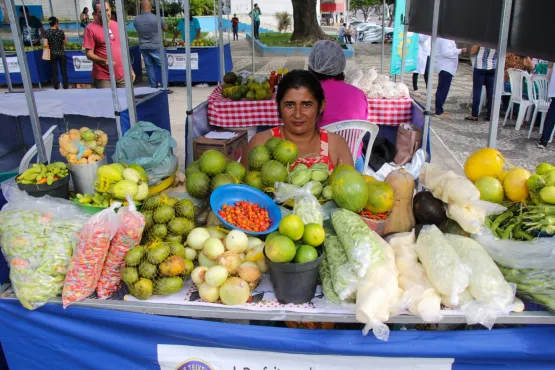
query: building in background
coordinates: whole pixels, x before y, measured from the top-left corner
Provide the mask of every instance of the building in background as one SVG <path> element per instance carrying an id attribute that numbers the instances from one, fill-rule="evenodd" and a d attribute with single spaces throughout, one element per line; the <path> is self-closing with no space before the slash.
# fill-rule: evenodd
<path id="1" fill-rule="evenodd" d="M 68 20 L 76 20 L 74 1 L 72 0 L 52 0 L 52 3 L 54 14 L 51 15 L 49 1 L 47 0 L 25 0 L 25 5 L 29 6 L 38 5 L 42 6 L 42 10 L 43 20 L 53 16 L 57 17 L 62 22 Z M 92 4 L 92 0 L 77 0 L 77 14 L 80 15 L 84 7 L 88 7 L 90 11 Z M 3 19 L 3 23 L 9 23 L 7 14 L 5 12 L 5 0 L 0 0 L 0 6 Z M 16 1 L 16 6 L 22 5 L 20 1 Z M 88 14 L 92 14 L 91 10 Z"/>
<path id="2" fill-rule="evenodd" d="M 321 20 L 321 25 L 336 25 L 340 23 L 341 19 L 345 21 L 347 20 L 345 15 L 346 13 L 346 0 L 321 0 L 320 4 Z"/>

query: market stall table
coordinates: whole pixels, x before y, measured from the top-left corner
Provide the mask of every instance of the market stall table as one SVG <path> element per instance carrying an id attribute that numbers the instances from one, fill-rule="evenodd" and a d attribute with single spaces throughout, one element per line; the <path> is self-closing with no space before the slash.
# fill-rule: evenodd
<path id="1" fill-rule="evenodd" d="M 34 50 L 25 52 L 28 63 L 31 81 L 38 84 L 46 82 L 50 80 L 50 62 L 48 61 L 42 60 L 42 50 Z M 11 84 L 22 84 L 22 79 L 17 56 L 14 54 L 6 54 L 6 58 L 8 65 L 8 69 L 10 72 Z M 0 85 L 4 85 L 7 83 L 3 64 L 0 61 Z"/>

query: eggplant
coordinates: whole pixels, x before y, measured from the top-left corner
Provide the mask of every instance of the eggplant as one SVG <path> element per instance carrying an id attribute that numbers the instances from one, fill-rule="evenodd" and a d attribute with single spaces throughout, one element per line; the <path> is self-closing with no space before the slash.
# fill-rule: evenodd
<path id="1" fill-rule="evenodd" d="M 448 220 L 444 203 L 440 200 L 434 197 L 432 193 L 428 191 L 423 191 L 416 194 L 413 199 L 413 211 L 417 224 L 427 225 L 431 225 L 433 224 L 439 227 Z"/>

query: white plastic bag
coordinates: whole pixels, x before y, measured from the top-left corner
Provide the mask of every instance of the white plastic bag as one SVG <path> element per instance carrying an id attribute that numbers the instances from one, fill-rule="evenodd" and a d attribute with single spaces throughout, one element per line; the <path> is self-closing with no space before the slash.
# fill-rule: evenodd
<path id="1" fill-rule="evenodd" d="M 275 188 L 274 199 L 276 203 L 284 203 L 290 199 L 294 199 L 293 213 L 300 217 L 304 224 L 316 223 L 322 226 L 324 219 L 324 213 L 321 205 L 311 192 L 312 182 L 308 182 L 304 187 L 299 187 L 291 184 L 283 183 L 276 183 Z"/>

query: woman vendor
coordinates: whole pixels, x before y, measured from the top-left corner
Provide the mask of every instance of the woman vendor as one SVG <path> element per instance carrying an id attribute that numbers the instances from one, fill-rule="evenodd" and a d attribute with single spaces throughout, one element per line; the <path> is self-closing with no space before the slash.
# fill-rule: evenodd
<path id="1" fill-rule="evenodd" d="M 326 163 L 330 171 L 339 164 L 347 164 L 353 166 L 353 158 L 348 145 L 342 137 L 333 133 L 329 133 L 324 129 L 319 129 L 317 124 L 323 113 L 327 103 L 324 96 L 324 92 L 318 79 L 311 72 L 300 70 L 290 71 L 280 82 L 277 91 L 276 99 L 278 107 L 278 113 L 284 125 L 257 134 L 250 140 L 248 151 L 258 145 L 263 145 L 272 136 L 279 137 L 293 142 L 298 146 L 299 158 L 293 166 L 303 162 L 309 167 L 317 163 Z M 242 161 L 245 166 L 247 165 L 247 156 L 243 156 Z"/>

